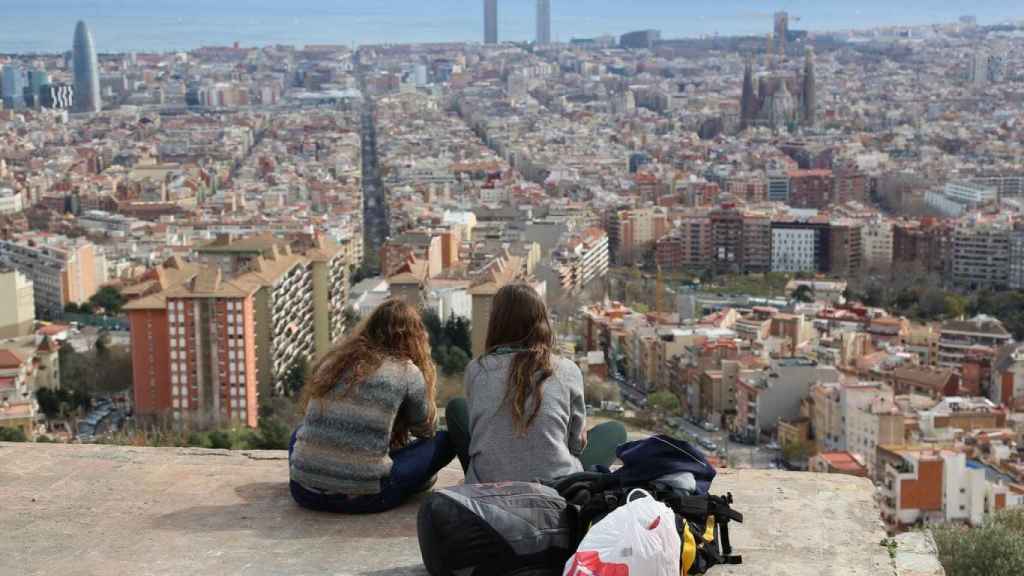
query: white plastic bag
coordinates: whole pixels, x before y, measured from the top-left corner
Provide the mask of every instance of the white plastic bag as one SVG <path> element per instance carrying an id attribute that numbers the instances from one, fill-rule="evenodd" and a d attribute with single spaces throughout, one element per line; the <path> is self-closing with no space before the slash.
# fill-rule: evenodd
<path id="1" fill-rule="evenodd" d="M 589 529 L 574 556 L 567 561 L 562 576 L 680 576 L 681 541 L 675 527 L 675 517 L 670 508 L 654 499 L 645 490 L 632 490 L 627 498 L 627 503 L 613 511 Z"/>

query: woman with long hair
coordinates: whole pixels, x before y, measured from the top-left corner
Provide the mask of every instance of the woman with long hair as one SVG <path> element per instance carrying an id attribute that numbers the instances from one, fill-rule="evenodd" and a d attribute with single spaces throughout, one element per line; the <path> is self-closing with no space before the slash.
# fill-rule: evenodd
<path id="1" fill-rule="evenodd" d="M 293 434 L 289 456 L 291 496 L 301 505 L 313 509 L 347 513 L 381 512 L 396 507 L 413 494 L 429 488 L 437 472 L 454 458 L 454 450 L 445 432 L 436 432 L 435 375 L 428 335 L 417 310 L 399 300 L 388 300 L 377 308 L 339 344 L 319 361 L 303 390 L 300 406 L 304 413 L 303 423 Z"/>
<path id="2" fill-rule="evenodd" d="M 613 422 L 601 425 L 587 433 L 583 378 L 574 361 L 554 355 L 554 335 L 545 304 L 535 290 L 526 284 L 510 284 L 501 288 L 494 297 L 486 340 L 486 352 L 467 367 L 465 378 L 466 399 L 453 401 L 447 408 L 448 427 L 457 444 L 468 443 L 468 451 L 458 455 L 467 471 L 466 482 L 529 481 L 553 478 L 598 465 L 608 466 L 615 460 L 615 448 L 626 440 L 626 432 L 621 423 Z"/>

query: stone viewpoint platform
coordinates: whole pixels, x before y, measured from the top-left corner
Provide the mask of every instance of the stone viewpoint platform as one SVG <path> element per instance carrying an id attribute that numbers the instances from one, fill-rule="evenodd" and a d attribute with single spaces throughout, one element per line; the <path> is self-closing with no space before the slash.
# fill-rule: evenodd
<path id="1" fill-rule="evenodd" d="M 0 574 L 297 575 L 423 576 L 416 536 L 416 501 L 385 515 L 349 517 L 306 511 L 294 505 L 288 493 L 285 452 L 233 452 L 216 450 L 78 445 L 0 443 Z M 711 575 L 857 576 L 942 574 L 926 546 L 915 545 L 909 558 L 893 557 L 880 543 L 884 536 L 870 483 L 853 477 L 746 470 L 724 470 L 714 484 L 715 492 L 732 491 L 748 522 L 735 527 L 732 540 L 745 562 L 742 566 L 714 568 Z M 460 471 L 450 467 L 438 480 L 441 487 L 462 481 Z"/>

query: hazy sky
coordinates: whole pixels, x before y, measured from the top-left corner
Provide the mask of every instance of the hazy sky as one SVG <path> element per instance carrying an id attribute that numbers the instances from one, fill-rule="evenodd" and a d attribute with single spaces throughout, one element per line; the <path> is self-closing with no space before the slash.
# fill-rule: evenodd
<path id="1" fill-rule="evenodd" d="M 452 41 L 479 41 L 482 34 L 482 0 L 132 0 L 1 0 L 0 5 L 0 51 L 56 51 L 68 49 L 76 19 L 88 20 L 100 51 L 185 49 L 205 44 L 224 44 L 237 40 L 247 45 L 273 43 L 351 43 Z M 815 30 L 870 27 L 887 24 L 919 24 L 951 21 L 963 14 L 975 14 L 983 24 L 1012 19 L 1024 19 L 1024 3 L 1020 0 L 945 1 L 937 0 L 791 0 L 776 2 L 745 0 L 552 0 L 553 35 L 559 39 L 609 34 L 650 27 L 661 29 L 666 37 L 718 34 L 767 33 L 771 28 L 771 13 L 780 8 L 789 11 L 794 18 L 791 27 Z M 535 0 L 499 0 L 499 27 L 502 40 L 532 40 Z"/>

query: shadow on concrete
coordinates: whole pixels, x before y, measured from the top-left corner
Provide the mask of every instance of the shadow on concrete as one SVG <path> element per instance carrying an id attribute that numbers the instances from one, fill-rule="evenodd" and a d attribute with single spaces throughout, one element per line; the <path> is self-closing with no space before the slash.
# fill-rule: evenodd
<path id="1" fill-rule="evenodd" d="M 363 572 L 359 572 L 357 576 L 429 576 L 428 573 L 424 567 L 419 565 L 412 566 L 402 567 L 388 569 Z"/>
<path id="2" fill-rule="evenodd" d="M 416 498 L 399 508 L 383 514 L 365 515 L 344 515 L 308 510 L 297 505 L 291 497 L 286 483 L 260 482 L 237 486 L 234 491 L 242 501 L 234 504 L 194 506 L 157 516 L 152 521 L 153 529 L 192 532 L 248 531 L 260 539 L 275 540 L 321 539 L 331 535 L 341 541 L 360 539 L 416 538 L 416 517 L 421 497 Z M 382 574 L 423 574 L 419 572 L 387 572 Z"/>

